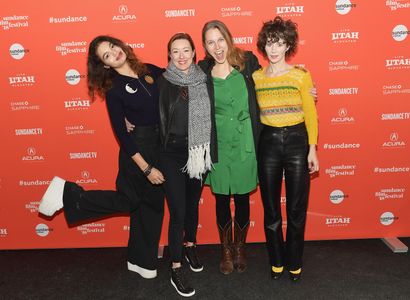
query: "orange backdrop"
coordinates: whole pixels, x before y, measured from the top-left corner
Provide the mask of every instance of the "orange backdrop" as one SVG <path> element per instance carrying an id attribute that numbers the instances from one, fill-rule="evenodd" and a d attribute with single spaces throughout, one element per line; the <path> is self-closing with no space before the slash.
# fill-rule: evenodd
<path id="1" fill-rule="evenodd" d="M 319 93 L 317 106 L 320 120 L 319 153 L 321 173 L 312 180 L 306 235 L 307 239 L 335 239 L 410 236 L 409 174 L 410 170 L 409 140 L 410 132 L 410 59 L 409 52 L 410 0 L 387 1 L 341 0 L 312 1 L 304 0 L 285 1 L 281 0 L 261 1 L 235 0 L 215 1 L 169 0 L 165 1 L 97 0 L 21 1 L 3 3 L 0 16 L 1 70 L 0 76 L 1 108 L 0 233 L 0 249 L 124 246 L 127 242 L 129 217 L 115 217 L 68 229 L 62 213 L 50 220 L 38 216 L 39 201 L 54 174 L 79 183 L 87 189 L 113 189 L 116 175 L 118 146 L 111 129 L 104 102 L 91 103 L 86 91 L 86 50 L 91 39 L 100 34 L 108 34 L 121 38 L 131 45 L 142 60 L 162 66 L 166 65 L 166 43 L 173 33 L 183 31 L 192 35 L 197 46 L 198 58 L 203 56 L 200 34 L 203 23 L 212 19 L 220 19 L 229 26 L 237 44 L 256 53 L 256 36 L 263 22 L 278 15 L 298 22 L 301 38 L 299 51 L 292 63 L 304 65 L 312 74 Z M 218 241 L 214 209 L 214 198 L 206 187 L 201 198 L 198 243 L 214 243 Z M 248 241 L 263 241 L 263 213 L 259 191 L 251 196 L 251 225 Z M 166 244 L 168 216 L 166 214 L 161 243 Z M 258 53 L 261 64 L 267 64 Z"/>

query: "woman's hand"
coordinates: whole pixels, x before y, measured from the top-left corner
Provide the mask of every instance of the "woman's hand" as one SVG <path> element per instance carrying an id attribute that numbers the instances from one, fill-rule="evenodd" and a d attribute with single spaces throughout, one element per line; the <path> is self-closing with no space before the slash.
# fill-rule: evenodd
<path id="1" fill-rule="evenodd" d="M 154 167 L 153 166 L 150 173 L 147 177 L 149 181 L 153 184 L 158 185 L 162 184 L 165 180 L 164 176 L 163 175 L 159 170 Z"/>
<path id="2" fill-rule="evenodd" d="M 134 130 L 135 126 L 136 125 L 134 125 L 127 120 L 127 118 L 123 118 L 125 119 L 126 129 L 127 127 L 127 132 L 132 132 Z"/>
<path id="3" fill-rule="evenodd" d="M 316 145 L 310 145 L 309 150 L 308 157 L 307 157 L 309 172 L 311 174 L 319 171 L 319 162 L 317 156 L 316 149 Z"/>

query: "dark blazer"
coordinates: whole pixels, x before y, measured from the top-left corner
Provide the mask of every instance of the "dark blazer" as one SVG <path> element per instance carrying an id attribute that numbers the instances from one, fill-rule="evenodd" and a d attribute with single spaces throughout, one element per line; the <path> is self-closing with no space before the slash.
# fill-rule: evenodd
<path id="1" fill-rule="evenodd" d="M 248 93 L 248 102 L 253 134 L 253 136 L 255 147 L 255 152 L 257 149 L 261 127 L 259 112 L 259 107 L 256 98 L 255 85 L 252 76 L 253 72 L 261 68 L 257 58 L 251 51 L 246 51 L 245 54 L 246 59 L 244 68 L 241 72 L 244 77 Z M 212 162 L 214 163 L 218 162 L 217 139 L 215 112 L 215 99 L 213 82 L 211 72 L 215 62 L 213 58 L 207 58 L 200 61 L 198 64 L 207 76 L 207 87 L 211 102 L 211 152 Z"/>

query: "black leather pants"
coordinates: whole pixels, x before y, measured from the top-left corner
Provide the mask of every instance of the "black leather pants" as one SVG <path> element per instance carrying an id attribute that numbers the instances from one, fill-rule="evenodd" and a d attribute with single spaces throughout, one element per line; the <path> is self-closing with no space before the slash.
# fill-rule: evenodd
<path id="1" fill-rule="evenodd" d="M 304 236 L 310 181 L 307 161 L 308 147 L 308 139 L 304 122 L 293 126 L 281 127 L 265 126 L 260 136 L 258 155 L 258 168 L 260 188 L 264 209 L 264 227 L 270 261 L 271 265 L 278 266 L 287 266 L 289 270 L 295 270 L 301 267 L 304 244 Z M 282 227 L 281 202 L 281 192 L 283 175 L 285 176 L 287 221 L 286 244 L 284 242 Z"/>

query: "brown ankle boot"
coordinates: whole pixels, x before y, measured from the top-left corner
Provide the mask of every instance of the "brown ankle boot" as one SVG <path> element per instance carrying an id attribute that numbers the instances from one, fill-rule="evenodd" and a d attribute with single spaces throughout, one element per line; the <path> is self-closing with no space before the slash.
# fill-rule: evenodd
<path id="1" fill-rule="evenodd" d="M 249 227 L 249 222 L 241 229 L 238 223 L 235 220 L 234 225 L 234 268 L 238 271 L 236 272 L 240 273 L 244 272 L 247 266 L 247 263 L 245 251 L 245 246 L 247 234 Z"/>
<path id="2" fill-rule="evenodd" d="M 231 221 L 226 224 L 224 228 L 218 224 L 218 229 L 221 242 L 221 246 L 222 254 L 220 264 L 220 272 L 226 275 L 232 273 L 234 268 L 233 266 L 232 243 L 232 223 Z"/>

